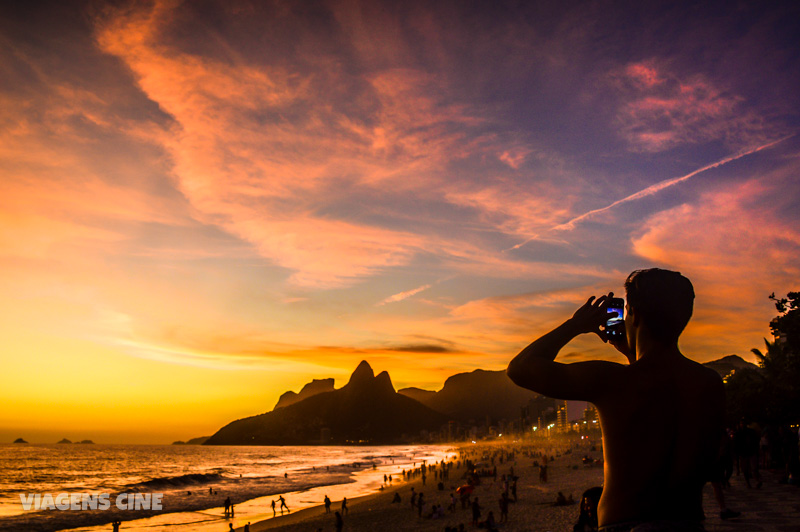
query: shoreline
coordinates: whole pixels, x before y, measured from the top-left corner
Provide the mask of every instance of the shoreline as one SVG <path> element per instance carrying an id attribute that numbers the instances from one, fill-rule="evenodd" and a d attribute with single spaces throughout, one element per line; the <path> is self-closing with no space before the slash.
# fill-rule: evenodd
<path id="1" fill-rule="evenodd" d="M 497 465 L 497 481 L 488 476 L 474 491 L 483 508 L 481 519 L 485 519 L 489 511 L 493 511 L 496 521 L 500 520 L 498 501 L 502 488 L 501 477 L 514 466 L 514 474 L 518 476 L 518 502 L 509 504 L 509 521 L 502 525 L 503 530 L 548 531 L 572 530 L 579 512 L 579 504 L 560 506 L 553 505 L 559 490 L 572 497 L 577 501 L 585 489 L 602 484 L 602 466 L 586 467 L 580 462 L 584 454 L 588 454 L 594 459 L 602 457 L 602 452 L 582 449 L 577 445 L 548 464 L 548 482 L 539 481 L 538 467 L 533 467 L 534 459 L 519 453 L 512 462 Z M 460 468 L 453 467 L 443 490 L 439 491 L 431 475 L 423 488 L 421 477 L 372 494 L 348 500 L 349 514 L 343 516 L 345 530 L 354 531 L 397 530 L 441 532 L 446 527 L 456 527 L 463 524 L 466 529 L 473 528 L 471 510 L 465 509 L 457 502 L 455 512 L 446 511 L 443 517 L 434 519 L 426 517 L 434 504 L 450 505 L 450 492 L 466 482 L 463 477 L 466 470 L 463 461 Z M 335 527 L 334 511 L 339 510 L 340 500 L 334 500 L 330 514 L 326 514 L 322 505 L 290 515 L 250 524 L 251 532 L 334 531 Z M 416 493 L 426 493 L 426 505 L 423 509 L 423 517 L 419 517 L 418 510 L 412 510 L 409 499 L 412 486 Z M 494 444 L 476 447 L 484 449 L 491 447 L 513 449 L 517 444 Z M 395 492 L 399 492 L 402 499 L 400 505 L 391 502 Z M 241 531 L 244 527 L 236 527 L 235 531 Z M 469 443 L 462 448 L 470 449 Z"/>
<path id="2" fill-rule="evenodd" d="M 233 523 L 236 530 L 241 530 L 246 522 L 269 522 L 281 518 L 280 510 L 274 518 L 269 503 L 280 495 L 284 496 L 291 511 L 284 519 L 319 506 L 326 492 L 333 499 L 341 494 L 348 497 L 350 493 L 361 493 L 360 498 L 379 492 L 384 473 L 397 476 L 402 468 L 409 469 L 415 459 L 419 464 L 426 457 L 430 463 L 432 456 L 454 455 L 453 446 L 430 446 L 436 449 L 422 449 L 418 457 L 402 460 L 397 463 L 384 463 L 370 467 L 362 467 L 350 470 L 345 476 L 341 471 L 331 471 L 329 481 L 294 487 L 272 485 L 262 493 L 237 500 L 231 493 L 235 507 L 235 518 L 225 518 L 222 503 L 228 493 L 220 489 L 212 502 L 197 507 L 178 510 L 167 513 L 159 512 L 123 521 L 120 530 L 131 531 L 175 530 L 198 531 L 212 531 L 227 530 L 228 523 Z M 119 517 L 106 514 L 102 523 L 78 525 L 73 524 L 52 530 L 75 532 L 97 532 L 110 530 L 111 519 Z M 210 486 L 203 486 L 196 495 L 208 500 L 207 490 Z M 327 471 L 316 469 L 320 476 L 327 476 Z"/>

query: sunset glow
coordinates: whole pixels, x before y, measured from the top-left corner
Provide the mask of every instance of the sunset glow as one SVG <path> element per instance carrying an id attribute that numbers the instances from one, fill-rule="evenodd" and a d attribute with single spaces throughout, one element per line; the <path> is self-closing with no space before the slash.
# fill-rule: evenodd
<path id="1" fill-rule="evenodd" d="M 48 7 L 4 6 L 0 12 L 0 356 L 0 439 L 54 442 L 60 439 L 162 443 L 210 434 L 233 419 L 271 410 L 280 395 L 315 378 L 334 377 L 341 387 L 361 359 L 390 374 L 395 387 L 438 388 L 454 372 L 503 368 L 520 349 L 570 315 L 590 295 L 622 290 L 630 270 L 655 266 L 679 270 L 693 281 L 697 295 L 694 317 L 680 343 L 685 354 L 700 363 L 763 346 L 775 308 L 766 296 L 800 289 L 800 137 L 797 133 L 800 69 L 793 3 L 719 12 L 711 3 L 684 8 L 638 6 L 627 13 L 602 4 L 472 7 L 460 2 L 186 2 L 158 0 L 121 7 L 56 3 Z M 594 336 L 571 343 L 563 360 L 624 359 Z"/>

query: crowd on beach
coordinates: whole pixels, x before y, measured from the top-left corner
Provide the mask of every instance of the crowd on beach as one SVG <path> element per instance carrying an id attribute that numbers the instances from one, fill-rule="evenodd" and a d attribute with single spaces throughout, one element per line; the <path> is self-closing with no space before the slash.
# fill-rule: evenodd
<path id="1" fill-rule="evenodd" d="M 426 530 L 432 530 L 435 522 L 440 522 L 444 532 L 455 532 L 468 529 L 495 530 L 502 529 L 515 512 L 515 503 L 521 502 L 518 484 L 524 475 L 526 484 L 540 486 L 557 495 L 547 501 L 538 503 L 542 517 L 547 511 L 540 506 L 563 507 L 570 514 L 568 531 L 589 532 L 597 530 L 597 505 L 602 489 L 602 453 L 601 440 L 553 438 L 540 440 L 535 444 L 508 444 L 464 445 L 449 459 L 430 464 L 422 463 L 401 471 L 391 479 L 386 474 L 383 489 L 399 481 L 413 484 L 393 491 L 391 503 L 399 508 L 406 507 L 407 522 Z M 730 477 L 735 474 L 747 487 L 758 489 L 763 481 L 758 470 L 766 467 L 779 474 L 779 482 L 794 483 L 798 477 L 791 472 L 798 457 L 797 432 L 769 427 L 762 429 L 755 425 L 742 423 L 739 427 L 728 430 L 721 456 L 726 463 L 721 489 L 730 487 Z M 576 475 L 576 479 L 589 479 L 583 484 L 571 484 L 564 490 L 560 484 L 549 489 L 548 470 L 551 464 L 558 464 L 558 483 L 564 480 L 564 468 L 580 470 L 591 475 Z M 737 518 L 742 514 L 726 508 L 723 495 L 715 500 L 719 505 L 721 519 Z M 342 531 L 348 518 L 343 510 L 336 518 L 335 530 Z M 530 501 L 524 501 L 526 507 L 522 513 L 530 515 Z"/>
<path id="2" fill-rule="evenodd" d="M 452 458 L 431 464 L 424 462 L 409 469 L 402 469 L 398 476 L 403 482 L 420 481 L 406 490 L 395 490 L 390 504 L 408 505 L 408 518 L 420 523 L 427 521 L 447 521 L 443 528 L 447 532 L 463 531 L 467 527 L 493 531 L 508 521 L 510 509 L 519 501 L 518 486 L 520 474 L 515 465 L 524 463 L 527 470 L 537 472 L 540 483 L 547 483 L 547 464 L 563 454 L 573 453 L 573 446 L 568 443 L 552 440 L 547 446 L 517 443 L 504 445 L 500 444 L 470 445 L 460 448 Z M 565 496 L 561 491 L 549 504 L 553 506 L 566 506 L 576 504 L 572 494 Z M 335 528 L 338 532 L 344 528 L 344 511 L 335 515 Z M 394 482 L 390 475 L 384 475 L 384 489 Z M 325 502 L 326 513 L 330 511 L 330 501 L 326 495 Z M 596 464 L 593 458 L 586 467 Z M 478 487 L 482 488 L 483 500 L 479 494 Z M 488 500 L 485 493 L 492 494 Z M 462 521 L 453 525 L 453 520 Z M 595 446 L 592 451 L 599 451 Z"/>
<path id="3" fill-rule="evenodd" d="M 383 469 L 381 492 L 388 489 L 387 501 L 407 516 L 408 523 L 426 530 L 460 531 L 474 528 L 490 531 L 505 528 L 518 509 L 516 523 L 530 515 L 530 505 L 538 505 L 541 516 L 547 512 L 542 506 L 564 507 L 569 514 L 569 529 L 579 532 L 589 532 L 597 529 L 597 501 L 602 490 L 602 446 L 600 438 L 578 440 L 564 436 L 538 440 L 534 443 L 507 443 L 467 444 L 457 449 L 445 459 L 431 463 L 423 461 L 392 472 Z M 728 430 L 720 456 L 719 506 L 721 518 L 739 517 L 739 513 L 726 507 L 722 489 L 730 487 L 731 476 L 736 475 L 747 487 L 758 490 L 763 482 L 761 471 L 766 468 L 779 473 L 779 482 L 797 483 L 798 437 L 796 429 L 767 426 L 762 429 L 754 424 L 742 423 Z M 325 495 L 323 502 L 324 515 L 332 514 L 325 529 L 340 532 L 346 529 L 350 514 L 347 497 L 335 502 Z M 517 487 L 523 480 L 527 486 L 538 486 L 555 496 L 545 501 L 522 501 L 525 508 L 516 506 L 522 495 Z M 271 501 L 272 516 L 289 514 L 290 508 L 282 494 Z M 234 504 L 228 497 L 224 505 L 224 516 L 229 519 L 228 530 L 250 531 L 250 522 L 238 529 L 233 529 Z M 576 478 L 584 481 L 564 484 L 564 469 L 575 469 Z M 558 468 L 555 481 L 549 474 L 550 465 Z M 442 528 L 433 528 L 438 521 Z"/>

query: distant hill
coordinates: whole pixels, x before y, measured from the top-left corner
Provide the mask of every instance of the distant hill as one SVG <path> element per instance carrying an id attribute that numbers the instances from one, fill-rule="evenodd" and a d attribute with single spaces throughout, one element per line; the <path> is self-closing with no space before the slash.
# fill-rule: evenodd
<path id="1" fill-rule="evenodd" d="M 518 419 L 520 415 L 520 408 L 528 405 L 530 401 L 541 396 L 532 391 L 519 387 L 511 381 L 503 370 L 491 371 L 478 369 L 471 372 L 453 375 L 446 380 L 442 389 L 437 392 L 428 392 L 415 388 L 399 389 L 400 393 L 416 399 L 432 409 L 458 421 L 466 422 L 470 420 L 483 421 L 488 417 L 493 420 L 506 419 Z"/>
<path id="2" fill-rule="evenodd" d="M 12 443 L 19 444 L 27 444 L 28 442 L 22 438 L 18 438 Z"/>
<path id="3" fill-rule="evenodd" d="M 61 444 L 71 444 L 72 442 L 72 441 L 66 438 L 64 438 L 56 443 Z"/>
<path id="4" fill-rule="evenodd" d="M 737 355 L 729 355 L 717 360 L 712 361 L 702 364 L 705 366 L 716 371 L 723 379 L 736 370 L 745 369 L 758 369 L 758 366 L 746 361 Z"/>
<path id="5" fill-rule="evenodd" d="M 389 374 L 385 371 L 376 376 L 367 361 L 362 361 L 351 376 L 348 384 L 340 389 L 316 394 L 284 407 L 259 415 L 234 421 L 222 428 L 206 441 L 205 445 L 281 445 L 362 443 L 387 444 L 416 439 L 422 430 L 437 430 L 448 421 L 447 417 L 406 396 L 397 393 L 394 389 Z"/>
<path id="6" fill-rule="evenodd" d="M 173 445 L 202 445 L 209 439 L 208 435 L 203 437 L 199 437 L 193 438 L 187 441 L 176 441 L 171 444 Z"/>
<path id="7" fill-rule="evenodd" d="M 303 387 L 299 394 L 292 391 L 288 391 L 281 395 L 276 405 L 273 410 L 291 405 L 312 396 L 334 390 L 334 378 L 327 378 L 325 379 L 314 379 Z"/>
<path id="8" fill-rule="evenodd" d="M 399 393 L 418 401 L 424 404 L 426 404 L 436 396 L 437 392 L 429 390 L 426 390 L 414 387 L 409 387 L 402 389 L 398 390 L 398 394 Z"/>

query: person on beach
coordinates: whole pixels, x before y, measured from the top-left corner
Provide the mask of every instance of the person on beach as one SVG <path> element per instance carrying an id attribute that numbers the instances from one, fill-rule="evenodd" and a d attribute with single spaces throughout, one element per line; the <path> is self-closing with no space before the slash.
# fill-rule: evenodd
<path id="1" fill-rule="evenodd" d="M 121 521 L 117 520 L 118 521 L 112 521 L 112 532 L 119 532 L 120 530 Z"/>
<path id="2" fill-rule="evenodd" d="M 243 532 L 250 532 L 250 524 L 249 522 L 245 524 Z"/>
<path id="3" fill-rule="evenodd" d="M 585 491 L 582 496 L 579 517 L 577 522 L 573 528 L 573 532 L 596 532 L 598 527 L 597 510 L 598 502 L 602 493 L 602 487 L 594 487 Z"/>
<path id="4" fill-rule="evenodd" d="M 626 281 L 627 300 L 623 335 L 611 344 L 629 360 L 629 366 L 601 360 L 564 364 L 554 361 L 560 350 L 576 336 L 594 332 L 605 342 L 609 341 L 603 328 L 609 319 L 607 304 L 613 293 L 598 298 L 592 297 L 561 325 L 532 343 L 510 362 L 507 373 L 516 384 L 550 397 L 590 401 L 599 411 L 604 441 L 604 486 L 598 509 L 600 531 L 617 532 L 651 530 L 702 531 L 702 490 L 717 454 L 723 423 L 725 398 L 722 380 L 716 372 L 684 357 L 678 348 L 678 338 L 692 315 L 694 291 L 690 281 L 679 273 L 660 269 L 634 271 Z"/>
<path id="5" fill-rule="evenodd" d="M 749 479 L 753 478 L 757 481 L 756 488 L 760 488 L 762 484 L 759 472 L 758 454 L 759 436 L 757 431 L 747 425 L 746 421 L 742 419 L 737 430 L 734 434 L 734 445 L 740 458 L 740 462 L 741 470 L 744 475 L 745 481 L 748 488 L 753 488 Z"/>
<path id="6" fill-rule="evenodd" d="M 227 497 L 224 502 L 224 513 L 226 517 L 229 516 L 231 509 L 231 501 L 230 497 Z"/>
<path id="7" fill-rule="evenodd" d="M 324 498 L 325 511 L 326 513 L 330 513 L 331 504 L 331 500 L 330 499 L 326 494 Z"/>
<path id="8" fill-rule="evenodd" d="M 271 506 L 273 513 L 273 517 L 277 516 L 276 515 L 276 501 L 274 500 L 271 501 Z"/>
<path id="9" fill-rule="evenodd" d="M 494 516 L 492 511 L 489 511 L 488 515 L 486 520 L 478 525 L 479 528 L 484 528 L 490 532 L 497 532 L 496 524 Z"/>
<path id="10" fill-rule="evenodd" d="M 501 512 L 500 518 L 500 522 L 503 523 L 507 522 L 508 518 L 509 499 L 507 493 L 502 493 L 499 502 L 500 514 Z"/>
<path id="11" fill-rule="evenodd" d="M 479 504 L 478 497 L 475 497 L 472 502 L 471 508 L 472 510 L 472 519 L 473 525 L 478 525 L 481 514 L 481 507 Z"/>
<path id="12" fill-rule="evenodd" d="M 336 532 L 340 532 L 342 531 L 344 522 L 342 516 L 339 511 L 335 512 L 335 528 Z"/>
<path id="13" fill-rule="evenodd" d="M 342 514 L 347 514 L 349 511 L 347 505 L 347 500 L 344 496 L 341 504 L 341 508 Z"/>
<path id="14" fill-rule="evenodd" d="M 286 509 L 287 513 L 290 513 L 290 511 L 283 496 L 281 494 L 279 497 L 281 514 L 282 513 L 283 515 L 284 508 Z"/>
<path id="15" fill-rule="evenodd" d="M 229 532 L 234 532 L 235 530 L 232 523 L 229 523 Z"/>

